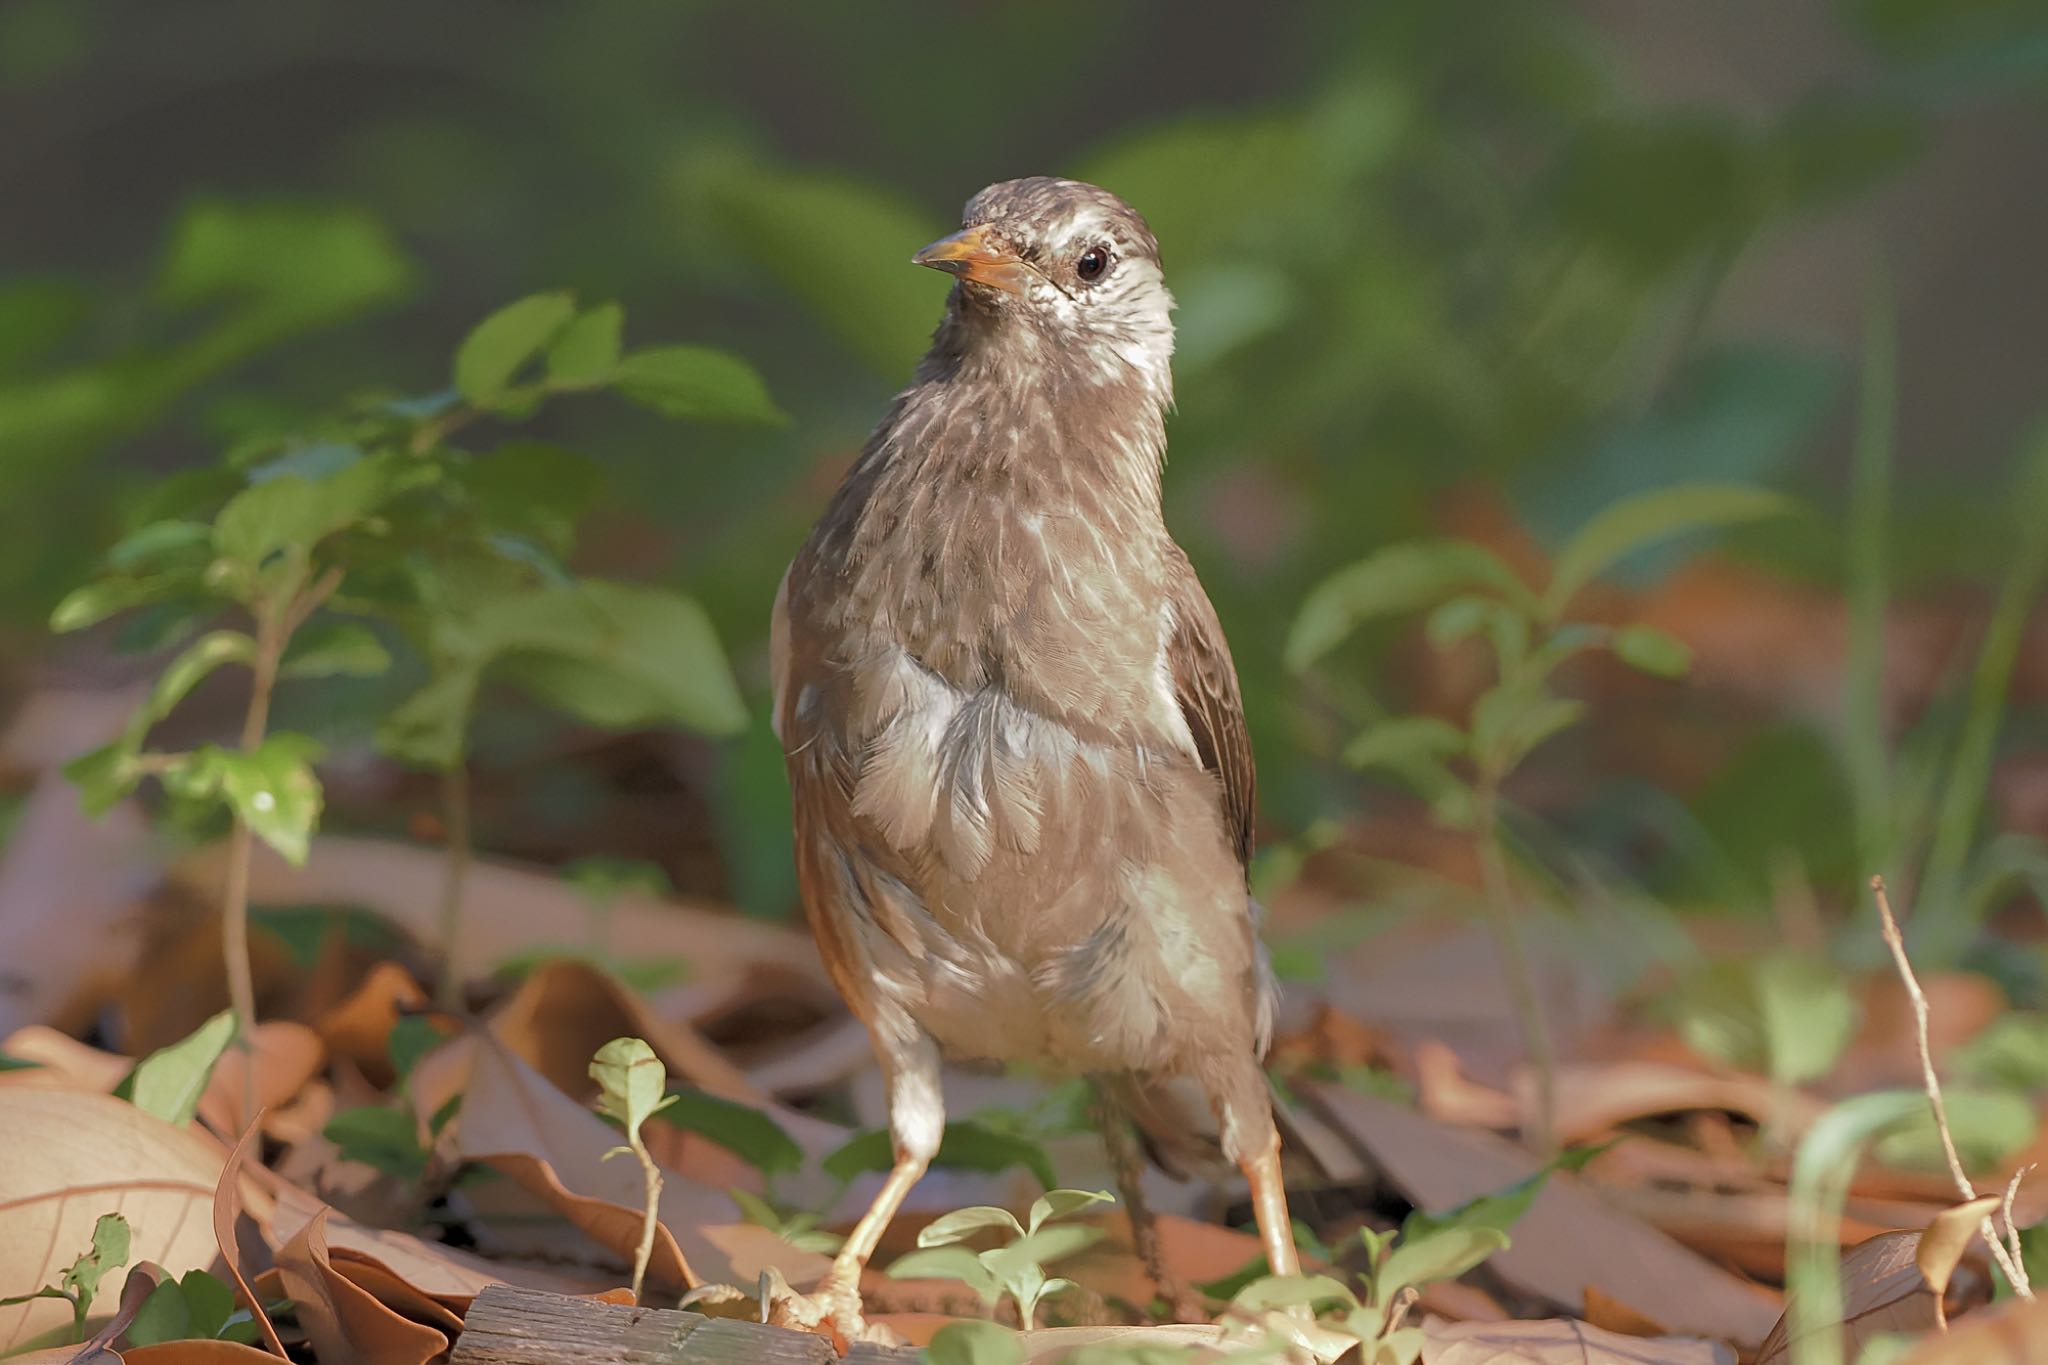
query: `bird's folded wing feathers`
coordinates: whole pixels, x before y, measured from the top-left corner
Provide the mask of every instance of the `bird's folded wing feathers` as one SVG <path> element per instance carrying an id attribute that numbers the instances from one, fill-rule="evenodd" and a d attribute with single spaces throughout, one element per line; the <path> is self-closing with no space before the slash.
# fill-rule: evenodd
<path id="1" fill-rule="evenodd" d="M 1239 686 L 1228 645 L 1214 609 L 1189 563 L 1175 546 L 1176 570 L 1172 576 L 1172 631 L 1167 648 L 1174 690 L 1204 766 L 1218 778 L 1225 829 L 1241 864 L 1248 872 L 1252 853 L 1255 806 L 1255 771 Z"/>

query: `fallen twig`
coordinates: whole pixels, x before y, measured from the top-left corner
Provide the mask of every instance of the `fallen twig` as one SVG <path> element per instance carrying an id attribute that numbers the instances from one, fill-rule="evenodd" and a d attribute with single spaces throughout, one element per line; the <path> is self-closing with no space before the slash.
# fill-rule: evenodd
<path id="1" fill-rule="evenodd" d="M 1916 1036 L 1923 1081 L 1951 1175 L 1964 1202 L 1980 1197 L 1962 1165 L 1953 1139 L 1939 1083 L 1933 1064 L 1929 1036 L 1929 1005 L 1908 958 L 1900 929 L 1890 906 L 1883 877 L 1873 876 L 1870 883 L 1881 918 L 1882 933 L 1913 1006 Z M 2034 1295 L 2021 1258 L 2002 1240 L 1995 1220 L 1987 1214 L 1980 1226 L 1980 1235 L 2017 1295 L 2032 1301 Z M 2016 1174 L 2006 1193 L 2003 1215 L 2015 1249 L 2018 1244 L 2011 1222 L 2012 1199 L 2023 1171 Z"/>

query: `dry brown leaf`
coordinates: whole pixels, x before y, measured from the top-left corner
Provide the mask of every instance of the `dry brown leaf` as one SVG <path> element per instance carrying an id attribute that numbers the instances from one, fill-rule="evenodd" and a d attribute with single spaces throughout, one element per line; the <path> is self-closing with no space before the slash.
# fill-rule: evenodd
<path id="1" fill-rule="evenodd" d="M 2001 1206 L 2001 1196 L 1988 1195 L 1948 1208 L 1937 1215 L 1922 1232 L 1915 1250 L 1915 1263 L 1936 1298 L 1946 1294 L 1953 1274 L 1964 1253 L 1977 1236 L 1985 1220 Z"/>
<path id="2" fill-rule="evenodd" d="M 487 1260 L 469 1251 L 430 1242 L 403 1231 L 367 1226 L 329 1210 L 326 1234 L 331 1258 L 346 1251 L 381 1263 L 425 1294 L 445 1303 L 469 1298 L 491 1283 L 505 1283 L 569 1295 L 584 1293 L 591 1287 L 586 1280 L 548 1267 Z M 275 1190 L 273 1212 L 263 1230 L 273 1252 L 292 1239 L 324 1206 L 318 1199 L 293 1185 L 279 1183 Z"/>
<path id="3" fill-rule="evenodd" d="M 1581 1316 L 1591 1325 L 1626 1336 L 1655 1338 L 1669 1335 L 1669 1329 L 1663 1324 L 1638 1311 L 1594 1286 L 1588 1286 Z"/>
<path id="4" fill-rule="evenodd" d="M 545 1161 L 528 1153 L 479 1154 L 471 1158 L 506 1175 L 528 1192 L 535 1194 L 591 1240 L 630 1261 L 642 1233 L 642 1209 L 569 1191 Z M 681 1291 L 694 1287 L 700 1282 L 667 1227 L 657 1223 L 653 1252 L 647 1271 L 649 1283 Z"/>
<path id="5" fill-rule="evenodd" d="M 1918 1021 L 1906 991 L 1894 973 L 1888 971 L 1866 977 L 1859 985 L 1860 1021 L 1857 1034 L 1816 1088 L 1836 1096 L 1899 1086 L 1918 1087 L 1923 1079 L 1918 1049 Z M 2004 990 L 1989 978 L 1975 973 L 1944 971 L 1921 975 L 1920 983 L 1929 1003 L 1929 1045 L 1938 1070 L 1945 1074 L 1945 1060 L 1951 1051 L 1975 1037 L 2011 1007 Z"/>
<path id="6" fill-rule="evenodd" d="M 388 1084 L 393 1078 L 389 1060 L 389 1037 L 403 1010 L 425 1006 L 428 996 L 404 966 L 385 960 L 373 965 L 353 991 L 316 1019 L 314 1027 L 333 1055 L 347 1058 L 374 1081 Z"/>
<path id="7" fill-rule="evenodd" d="M 1586 1184 L 1566 1172 L 1553 1172 L 1532 1208 L 1514 1226 L 1511 1245 L 1488 1261 L 1489 1268 L 1513 1286 L 1569 1307 L 1579 1305 L 1588 1286 L 1597 1287 L 1681 1332 L 1726 1337 L 1745 1344 L 1762 1339 L 1779 1313 L 1774 1296 L 1734 1277 L 1648 1225 L 1603 1202 Z M 1303 1086 L 1303 1091 L 1420 1207 L 1439 1210 L 1505 1187 L 1533 1173 L 1542 1163 L 1525 1151 L 1492 1136 L 1447 1126 L 1396 1103 L 1332 1086 Z"/>
<path id="8" fill-rule="evenodd" d="M 427 1365 L 448 1348 L 449 1338 L 441 1331 L 400 1315 L 332 1266 L 324 1234 L 325 1213 L 322 1209 L 278 1255 L 278 1268 L 295 1308 L 297 1320 L 311 1342 L 321 1365 Z"/>
<path id="9" fill-rule="evenodd" d="M 205 1214 L 225 1158 L 219 1145 L 201 1132 L 172 1126 L 110 1096 L 73 1091 L 0 1088 L 0 1283 L 10 1295 L 50 1283 L 88 1247 L 99 1215 L 118 1211 L 131 1224 L 131 1256 L 159 1263 L 176 1275 L 209 1264 L 215 1253 Z M 0 1310 L 0 1353 L 70 1319 L 70 1306 L 55 1300 L 43 1299 Z"/>
<path id="10" fill-rule="evenodd" d="M 1513 1126 L 1520 1120 L 1518 1101 L 1509 1093 L 1473 1082 L 1464 1076 L 1457 1052 L 1436 1039 L 1424 1039 L 1413 1048 L 1419 1105 L 1426 1114 L 1442 1121 L 1463 1126 L 1505 1129 Z"/>
<path id="11" fill-rule="evenodd" d="M 1845 1349 L 1852 1360 L 1863 1341 L 1885 1332 L 1915 1333 L 1935 1328 L 1934 1296 L 1918 1268 L 1915 1255 L 1920 1233 L 1894 1230 L 1866 1240 L 1845 1254 L 1840 1265 Z M 1789 1309 L 1762 1344 L 1756 1365 L 1781 1365 L 1792 1358 L 1791 1313 Z M 1958 1279 L 1950 1291 L 1951 1313 L 1959 1313 L 1970 1304 L 1989 1300 L 1989 1275 L 1973 1274 L 1967 1286 Z"/>
<path id="12" fill-rule="evenodd" d="M 250 1345 L 221 1340 L 188 1340 L 161 1343 L 145 1347 L 130 1347 L 121 1354 L 127 1365 L 263 1365 L 277 1358 Z"/>
<path id="13" fill-rule="evenodd" d="M 286 1353 L 274 1327 L 244 1274 L 237 1226 L 242 1216 L 242 1168 L 260 1130 L 261 1116 L 240 1137 L 221 1168 L 211 1198 L 211 1230 L 216 1251 L 224 1265 L 235 1288 L 239 1305 L 250 1311 L 270 1351 L 278 1357 L 284 1357 Z"/>
<path id="14" fill-rule="evenodd" d="M 1734 1365 L 1735 1353 L 1718 1342 L 1666 1337 L 1650 1339 L 1621 1335 L 1583 1322 L 1564 1320 L 1427 1325 L 1421 1365 Z"/>
<path id="15" fill-rule="evenodd" d="M 260 1022 L 252 1033 L 257 1081 L 254 1109 L 267 1111 L 291 1101 L 319 1073 L 325 1060 L 325 1048 L 318 1035 L 305 1025 L 279 1020 Z M 198 1115 L 216 1134 L 236 1134 L 242 1130 L 251 1054 L 233 1045 L 221 1054 L 199 1103 Z"/>
<path id="16" fill-rule="evenodd" d="M 329 1247 L 329 1264 L 338 1272 L 369 1293 L 386 1307 L 408 1319 L 440 1330 L 451 1337 L 458 1333 L 472 1296 L 437 1296 L 426 1293 L 374 1258 L 340 1248 Z"/>
<path id="17" fill-rule="evenodd" d="M 1974 1313 L 1945 1333 L 1927 1337 L 1897 1365 L 2048 1365 L 2048 1300 L 2025 1301 L 2014 1299 L 1988 1310 Z"/>
<path id="18" fill-rule="evenodd" d="M 1622 1060 L 1559 1067 L 1556 1078 L 1556 1139 L 1563 1144 L 1599 1139 L 1628 1122 L 1650 1117 L 1694 1111 L 1725 1111 L 1747 1117 L 1758 1123 L 1777 1122 L 1789 1133 L 1803 1132 L 1825 1107 L 1810 1097 L 1777 1090 L 1761 1078 L 1738 1075 L 1716 1075 L 1702 1070 L 1659 1062 Z M 1534 1107 L 1534 1079 L 1524 1072 L 1517 1089 L 1523 1115 Z"/>
<path id="19" fill-rule="evenodd" d="M 6 1357 L 7 1365 L 122 1365 L 123 1357 L 121 1353 L 109 1347 L 89 1345 L 73 1345 L 45 1348 Z"/>
<path id="20" fill-rule="evenodd" d="M 801 930 L 754 920 L 701 902 L 624 892 L 606 914 L 606 945 L 618 957 L 635 960 L 674 959 L 686 962 L 697 980 L 740 983 L 757 971 L 807 985 L 818 1005 L 835 1012 L 841 1007 L 812 944 Z M 441 850 L 386 840 L 325 835 L 315 838 L 307 864 L 296 869 L 267 848 L 258 848 L 252 869 L 251 898 L 272 904 L 347 904 L 368 907 L 407 930 L 419 942 L 437 949 L 441 922 L 437 899 L 446 861 Z M 577 937 L 590 912 L 583 895 L 551 872 L 492 859 L 476 860 L 465 883 L 462 958 L 482 968 Z M 218 904 L 225 877 L 225 845 L 215 844 L 187 856 L 172 871 L 172 878 L 203 904 Z"/>
<path id="21" fill-rule="evenodd" d="M 110 1093 L 135 1065 L 132 1058 L 95 1048 L 54 1029 L 40 1025 L 30 1025 L 11 1034 L 0 1047 L 8 1056 L 38 1064 L 33 1068 L 0 1073 L 0 1084 Z"/>
<path id="22" fill-rule="evenodd" d="M 490 1031 L 564 1093 L 579 1098 L 596 1093 L 588 1074 L 591 1056 L 613 1037 L 632 1036 L 646 1040 L 671 1074 L 715 1095 L 755 1107 L 772 1106 L 773 1101 L 712 1046 L 689 1029 L 654 1015 L 625 984 L 590 963 L 563 957 L 542 963 L 487 1017 Z"/>
<path id="23" fill-rule="evenodd" d="M 643 1201 L 642 1173 L 631 1160 L 605 1160 L 604 1154 L 618 1145 L 617 1132 L 595 1114 L 562 1093 L 487 1032 L 479 1032 L 437 1051 L 444 1054 L 465 1050 L 468 1062 L 462 1109 L 443 1137 L 452 1139 L 455 1154 L 471 1161 L 524 1155 L 546 1165 L 566 1192 L 635 1211 Z M 678 1177 L 667 1180 L 660 1200 L 661 1221 L 675 1237 L 688 1267 L 711 1280 L 730 1280 L 732 1272 L 728 1256 L 702 1233 L 706 1227 L 730 1222 L 736 1213 L 727 1194 Z M 414 1103 L 429 1103 L 416 1083 Z"/>

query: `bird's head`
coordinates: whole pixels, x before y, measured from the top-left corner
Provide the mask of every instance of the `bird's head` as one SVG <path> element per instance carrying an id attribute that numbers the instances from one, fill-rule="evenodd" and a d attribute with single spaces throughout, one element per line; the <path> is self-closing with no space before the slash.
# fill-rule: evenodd
<path id="1" fill-rule="evenodd" d="M 1172 300 L 1161 273 L 1157 241 L 1141 216 L 1117 196 L 1087 183 L 1049 177 L 1030 177 L 990 185 L 967 202 L 961 230 L 918 251 L 912 261 L 956 276 L 949 308 L 970 345 L 991 347 L 1022 360 L 1036 353 L 1076 365 L 1100 383 L 1136 378 L 1162 398 L 1171 394 Z"/>

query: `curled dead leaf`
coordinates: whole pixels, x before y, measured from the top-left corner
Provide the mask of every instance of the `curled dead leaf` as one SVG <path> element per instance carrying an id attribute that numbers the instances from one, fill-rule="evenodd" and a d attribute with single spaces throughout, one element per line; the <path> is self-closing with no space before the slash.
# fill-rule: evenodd
<path id="1" fill-rule="evenodd" d="M 1840 1271 L 1843 1301 L 1844 1347 L 1851 1359 L 1867 1339 L 1886 1332 L 1918 1333 L 1936 1327 L 1935 1297 L 1915 1260 L 1920 1233 L 1913 1231 L 1886 1232 L 1860 1243 L 1843 1256 Z M 1789 1308 L 1760 1347 L 1756 1365 L 1783 1365 L 1792 1359 L 1791 1314 Z M 1966 1284 L 1962 1276 L 1953 1276 L 1949 1292 L 1950 1312 L 1955 1315 L 1971 1304 L 1989 1301 L 1989 1275 L 1972 1271 Z"/>
<path id="2" fill-rule="evenodd" d="M 236 1291 L 238 1304 L 251 1313 L 270 1352 L 281 1359 L 286 1353 L 274 1327 L 244 1273 L 238 1227 L 242 1214 L 242 1169 L 261 1126 L 261 1115 L 242 1135 L 226 1159 L 217 1177 L 211 1200 L 211 1228 L 216 1250 L 227 1271 Z"/>
<path id="3" fill-rule="evenodd" d="M 391 1308 L 332 1264 L 325 1236 L 326 1210 L 321 1211 L 279 1252 L 277 1265 L 300 1322 L 322 1365 L 426 1365 L 449 1348 L 448 1335 L 434 1327 L 412 1321 Z"/>
<path id="4" fill-rule="evenodd" d="M 1916 1264 L 1938 1302 L 1946 1294 L 1954 1271 L 1983 1224 L 2000 1206 L 2001 1196 L 1988 1195 L 1948 1208 L 1937 1214 L 1920 1236 L 1915 1251 Z"/>

